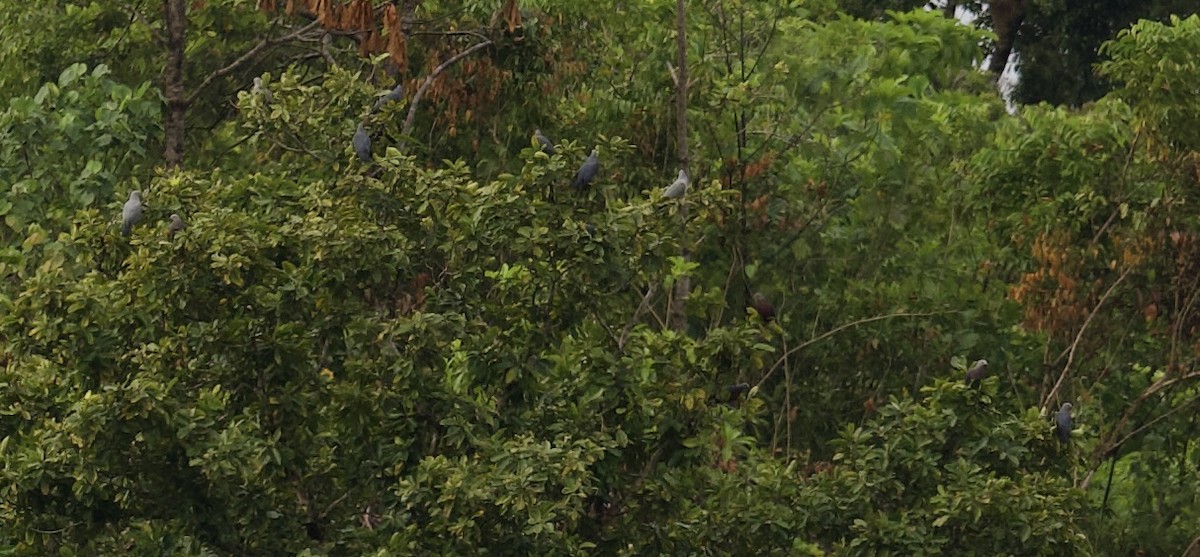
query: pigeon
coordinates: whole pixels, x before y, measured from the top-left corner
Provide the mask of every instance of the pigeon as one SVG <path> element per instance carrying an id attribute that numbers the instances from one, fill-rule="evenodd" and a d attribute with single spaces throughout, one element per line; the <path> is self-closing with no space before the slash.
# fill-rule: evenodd
<path id="1" fill-rule="evenodd" d="M 1059 439 L 1063 443 L 1068 443 L 1073 426 L 1071 415 L 1072 404 L 1068 402 L 1063 404 L 1060 410 L 1056 413 L 1055 418 L 1056 433 Z"/>
<path id="2" fill-rule="evenodd" d="M 685 171 L 681 169 L 679 171 L 677 179 L 664 190 L 663 197 L 670 199 L 677 199 L 683 197 L 687 190 L 689 183 L 689 179 Z"/>
<path id="3" fill-rule="evenodd" d="M 251 92 L 261 95 L 265 104 L 271 104 L 273 101 L 273 94 L 271 90 L 264 85 L 261 77 L 255 77 L 253 81 L 254 84 Z"/>
<path id="4" fill-rule="evenodd" d="M 170 215 L 170 223 L 168 227 L 169 238 L 172 237 L 178 232 L 183 230 L 187 225 L 178 214 L 174 213 Z"/>
<path id="5" fill-rule="evenodd" d="M 598 149 L 594 148 L 589 156 L 581 166 L 572 180 L 571 186 L 578 189 L 586 187 L 597 175 L 599 171 Z"/>
<path id="6" fill-rule="evenodd" d="M 535 129 L 534 133 L 534 137 L 540 146 L 541 150 L 548 155 L 554 155 L 556 152 L 552 141 L 539 129 Z"/>
<path id="7" fill-rule="evenodd" d="M 121 231 L 122 235 L 127 236 L 131 233 L 133 226 L 141 219 L 143 210 L 141 199 L 140 191 L 136 190 L 130 192 L 129 199 L 123 204 L 122 217 L 122 227 Z"/>
<path id="8" fill-rule="evenodd" d="M 352 139 L 352 146 L 359 159 L 367 163 L 372 162 L 371 149 L 371 140 L 365 128 L 363 123 L 360 122 L 356 131 Z"/>
<path id="9" fill-rule="evenodd" d="M 372 112 L 376 112 L 389 102 L 398 101 L 404 99 L 405 95 L 404 94 L 403 83 L 398 83 L 397 85 L 382 97 L 376 101 L 372 108 Z"/>
<path id="10" fill-rule="evenodd" d="M 984 378 L 989 364 L 985 359 L 979 359 L 966 373 L 966 379 L 967 383 L 974 385 Z"/>

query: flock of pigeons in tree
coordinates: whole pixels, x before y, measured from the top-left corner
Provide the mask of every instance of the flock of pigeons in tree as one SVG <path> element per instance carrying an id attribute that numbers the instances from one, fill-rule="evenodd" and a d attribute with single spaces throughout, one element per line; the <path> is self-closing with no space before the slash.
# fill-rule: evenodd
<path id="1" fill-rule="evenodd" d="M 1055 428 L 1056 434 L 1059 440 L 1064 443 L 1069 442 L 1073 424 L 1071 414 L 1072 404 L 1068 402 L 1062 404 L 1061 408 L 1055 415 Z M 966 371 L 966 382 L 973 387 L 977 385 L 986 375 L 987 370 L 989 363 L 984 359 L 980 359 L 974 363 L 972 367 Z"/>
<path id="2" fill-rule="evenodd" d="M 122 208 L 122 235 L 128 236 L 136 224 L 142 219 L 143 209 L 140 190 L 133 190 Z M 571 186 L 576 189 L 582 189 L 589 185 L 599 173 L 599 149 L 593 148 L 572 179 Z M 351 141 L 353 149 L 360 160 L 366 163 L 372 162 L 370 137 L 363 122 L 359 123 Z M 1062 443 L 1068 443 L 1073 426 L 1071 415 L 1072 403 L 1066 402 L 1055 415 L 1056 435 Z M 774 305 L 761 293 L 753 293 L 753 308 L 764 322 L 772 322 L 776 316 Z M 675 181 L 663 190 L 663 198 L 678 199 L 683 197 L 689 185 L 689 176 L 681 168 Z M 401 83 L 376 100 L 370 112 L 376 112 L 389 102 L 402 100 L 405 96 Z M 975 387 L 986 375 L 988 362 L 981 358 L 966 373 L 966 382 Z M 553 156 L 556 152 L 554 144 L 540 129 L 535 129 L 533 137 L 544 153 Z M 274 95 L 263 83 L 261 78 L 255 77 L 252 93 L 260 95 L 266 104 L 271 104 Z M 179 215 L 174 213 L 169 216 L 168 233 L 172 237 L 187 226 Z M 728 387 L 731 402 L 748 390 L 748 385 L 743 383 Z"/>
<path id="3" fill-rule="evenodd" d="M 599 173 L 600 164 L 598 148 L 594 148 L 578 169 L 571 182 L 571 186 L 576 189 L 583 189 L 592 182 Z M 372 141 L 367 128 L 367 120 L 360 121 L 351 140 L 351 145 L 359 160 L 365 163 L 372 163 Z M 670 199 L 679 199 L 686 193 L 689 182 L 688 174 L 681 168 L 676 180 L 663 191 L 663 197 Z M 378 99 L 371 108 L 370 114 L 378 112 L 387 103 L 404 99 L 403 83 L 396 86 Z M 557 153 L 554 144 L 540 129 L 535 129 L 533 137 L 544 153 L 551 156 Z M 260 78 L 255 78 L 254 90 L 263 96 L 265 102 L 270 102 L 270 91 L 262 85 Z"/>
<path id="4" fill-rule="evenodd" d="M 140 190 L 134 190 L 130 192 L 128 200 L 124 203 L 122 211 L 122 222 L 121 233 L 124 237 L 130 235 L 134 226 L 141 221 L 143 214 L 143 207 Z M 173 238 L 176 233 L 186 228 L 186 224 L 178 214 L 172 213 L 169 218 L 168 231 L 169 236 Z"/>

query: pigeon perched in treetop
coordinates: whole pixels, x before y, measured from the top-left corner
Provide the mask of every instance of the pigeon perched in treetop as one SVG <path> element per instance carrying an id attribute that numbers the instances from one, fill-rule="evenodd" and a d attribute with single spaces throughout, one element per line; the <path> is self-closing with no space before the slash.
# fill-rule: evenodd
<path id="1" fill-rule="evenodd" d="M 775 319 L 776 313 L 775 307 L 773 305 L 763 294 L 756 292 L 753 296 L 753 306 L 756 311 L 764 322 L 769 322 Z"/>
<path id="2" fill-rule="evenodd" d="M 130 192 L 129 199 L 123 204 L 122 217 L 122 227 L 121 231 L 122 235 L 129 236 L 134 225 L 141 219 L 143 210 L 141 199 L 140 191 L 135 190 Z"/>
<path id="3" fill-rule="evenodd" d="M 186 224 L 177 213 L 170 214 L 170 223 L 168 227 L 169 237 L 173 237 L 178 232 L 186 228 Z"/>
<path id="4" fill-rule="evenodd" d="M 352 139 L 352 145 L 355 152 L 362 161 L 368 163 L 372 161 L 371 152 L 371 140 L 365 128 L 363 123 L 360 122 Z"/>
<path id="5" fill-rule="evenodd" d="M 273 94 L 271 90 L 264 85 L 261 77 L 256 77 L 252 80 L 254 84 L 252 90 L 253 93 L 261 95 L 265 104 L 271 104 L 273 101 Z"/>
<path id="6" fill-rule="evenodd" d="M 534 137 L 540 146 L 541 150 L 548 155 L 554 155 L 556 152 L 552 141 L 539 129 L 535 129 L 534 133 Z"/>
<path id="7" fill-rule="evenodd" d="M 373 112 L 377 111 L 389 102 L 398 101 L 404 99 L 403 82 L 399 83 L 385 95 L 376 101 L 372 108 Z"/>
<path id="8" fill-rule="evenodd" d="M 989 363 L 984 359 L 979 359 L 966 373 L 966 379 L 967 383 L 974 385 L 985 377 Z"/>
<path id="9" fill-rule="evenodd" d="M 1071 414 L 1072 404 L 1068 402 L 1063 404 L 1060 410 L 1056 413 L 1055 418 L 1056 433 L 1060 441 L 1064 443 L 1069 442 L 1070 434 L 1073 428 Z"/>
<path id="10" fill-rule="evenodd" d="M 572 187 L 579 189 L 587 186 L 596 176 L 599 170 L 598 149 L 594 148 L 589 156 L 580 167 L 571 183 Z"/>
<path id="11" fill-rule="evenodd" d="M 689 183 L 689 179 L 685 171 L 681 169 L 678 174 L 677 179 L 664 190 L 663 197 L 671 199 L 677 199 L 683 197 L 687 190 Z"/>

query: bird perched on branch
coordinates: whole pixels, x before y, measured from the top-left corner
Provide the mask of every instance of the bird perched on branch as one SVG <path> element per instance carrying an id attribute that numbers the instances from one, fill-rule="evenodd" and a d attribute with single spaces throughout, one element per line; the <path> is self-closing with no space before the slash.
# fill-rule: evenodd
<path id="1" fill-rule="evenodd" d="M 372 112 L 376 112 L 389 102 L 399 101 L 404 99 L 404 94 L 403 83 L 399 83 L 393 88 L 375 102 L 372 108 Z"/>
<path id="2" fill-rule="evenodd" d="M 1068 443 L 1073 426 L 1071 415 L 1072 404 L 1068 402 L 1062 405 L 1060 410 L 1055 414 L 1055 423 L 1057 436 L 1062 443 Z"/>
<path id="3" fill-rule="evenodd" d="M 585 187 L 597 176 L 599 169 L 598 149 L 594 148 L 591 152 L 590 156 L 586 159 L 577 172 L 571 184 L 575 189 L 581 189 Z"/>
<path id="4" fill-rule="evenodd" d="M 130 194 L 128 200 L 124 203 L 122 211 L 122 225 L 121 234 L 127 236 L 131 233 L 133 226 L 142 218 L 143 209 L 140 192 L 139 190 L 133 190 Z"/>
<path id="5" fill-rule="evenodd" d="M 371 140 L 365 128 L 364 124 L 360 122 L 352 139 L 352 146 L 355 152 L 361 161 L 368 163 L 372 161 L 371 150 Z"/>
<path id="6" fill-rule="evenodd" d="M 186 224 L 178 214 L 172 213 L 170 216 L 170 222 L 168 228 L 168 233 L 171 238 L 178 232 L 186 228 Z"/>
<path id="7" fill-rule="evenodd" d="M 764 322 L 770 322 L 774 320 L 776 316 L 776 311 L 774 306 L 762 293 L 756 292 L 753 296 L 753 307 Z"/>
<path id="8" fill-rule="evenodd" d="M 273 101 L 273 94 L 271 90 L 265 86 L 261 77 L 254 77 L 253 82 L 252 93 L 257 94 L 261 96 L 265 104 L 270 105 Z"/>
<path id="9" fill-rule="evenodd" d="M 534 138 L 540 146 L 541 151 L 549 155 L 554 155 L 556 152 L 552 141 L 539 129 L 534 129 Z"/>
<path id="10" fill-rule="evenodd" d="M 684 170 L 680 169 L 676 180 L 664 190 L 663 195 L 665 198 L 672 199 L 677 199 L 684 196 L 688 188 L 689 182 L 689 178 Z"/>
<path id="11" fill-rule="evenodd" d="M 714 392 L 708 399 L 709 404 L 715 404 L 722 403 L 735 406 L 740 402 L 740 397 L 751 390 L 751 385 L 744 382 L 725 386 L 723 390 L 725 391 L 726 395 L 722 401 L 722 397 L 718 397 L 718 393 Z"/>
<path id="12" fill-rule="evenodd" d="M 987 369 L 989 364 L 985 359 L 979 359 L 966 373 L 966 382 L 971 385 L 974 386 L 986 376 Z"/>

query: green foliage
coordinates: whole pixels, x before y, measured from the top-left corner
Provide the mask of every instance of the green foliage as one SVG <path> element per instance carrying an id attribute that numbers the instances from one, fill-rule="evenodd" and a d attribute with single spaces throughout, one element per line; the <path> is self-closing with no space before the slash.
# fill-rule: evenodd
<path id="1" fill-rule="evenodd" d="M 1030 106 L 1011 116 L 978 68 L 988 35 L 928 11 L 889 12 L 867 22 L 839 14 L 830 1 L 723 2 L 687 12 L 691 189 L 681 202 L 658 194 L 676 173 L 673 2 L 544 2 L 521 3 L 521 31 L 498 24 L 504 1 L 426 2 L 415 15 L 406 76 L 353 58 L 341 37 L 280 67 L 291 42 L 209 82 L 190 111 L 187 164 L 170 173 L 153 170 L 161 108 L 150 83 L 159 72 L 153 19 L 136 21 L 120 44 L 121 66 L 76 64 L 84 39 L 43 60 L 0 51 L 1 89 L 13 95 L 0 118 L 0 424 L 0 554 L 321 555 L 325 554 L 1086 555 L 1122 551 L 1180 552 L 1197 524 L 1194 423 L 1196 294 L 1193 100 L 1195 19 L 1139 25 L 1110 44 L 1105 71 L 1122 89 L 1081 111 Z M 255 44 L 267 18 L 241 0 L 191 6 L 188 81 L 193 84 Z M 447 68 L 414 106 L 412 93 L 434 66 L 484 36 L 495 44 Z M 131 189 L 142 190 L 146 215 L 129 238 L 117 234 L 119 207 Z M 1044 410 L 1068 399 L 1077 407 L 1071 444 L 1059 444 Z M 601 152 L 600 174 L 590 188 L 575 192 L 567 183 L 593 146 Z M 374 160 L 364 165 L 348 145 L 360 120 L 372 134 Z M 408 97 L 369 114 L 384 81 L 410 84 Z M 988 357 L 990 374 L 977 388 L 963 384 L 964 363 Z M 681 329 L 667 326 L 679 282 L 690 281 Z M 768 324 L 747 306 L 753 292 L 765 292 L 778 311 Z M 50 44 L 67 28 L 49 25 L 13 44 Z M 50 13 L 30 6 L 1 16 L 0 35 L 22 18 Z M 529 138 L 535 125 L 555 139 L 557 154 L 545 155 Z M 274 93 L 271 102 L 245 89 L 254 74 Z M 88 6 L 89 19 L 112 18 L 109 6 Z M 1102 465 L 1118 458 L 1111 493 Z M 110 41 L 110 26 L 76 32 Z M 189 226 L 168 236 L 172 212 Z M 278 13 L 278 25 L 308 24 Z"/>

